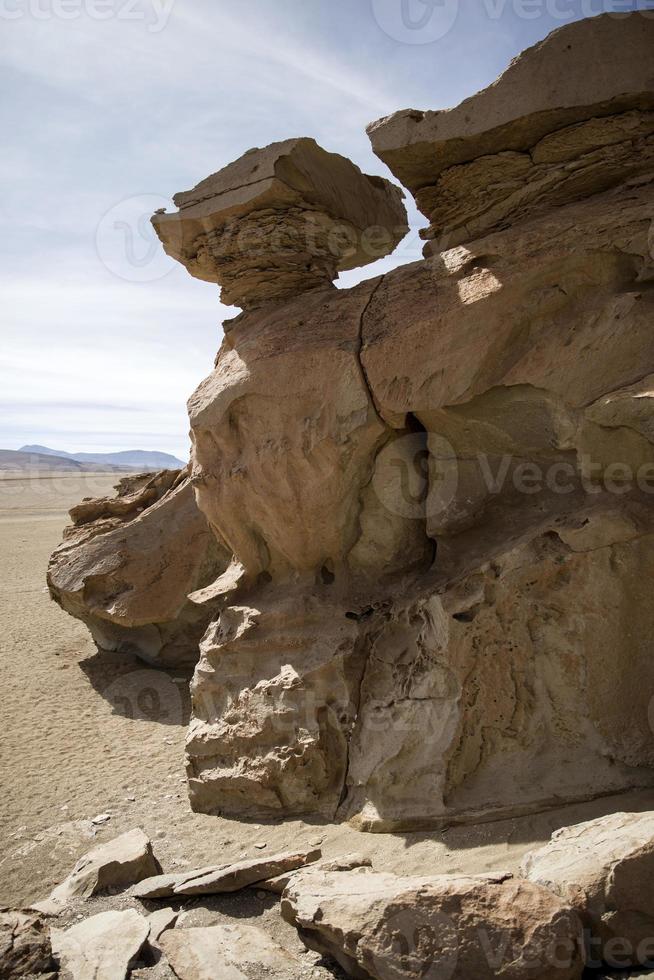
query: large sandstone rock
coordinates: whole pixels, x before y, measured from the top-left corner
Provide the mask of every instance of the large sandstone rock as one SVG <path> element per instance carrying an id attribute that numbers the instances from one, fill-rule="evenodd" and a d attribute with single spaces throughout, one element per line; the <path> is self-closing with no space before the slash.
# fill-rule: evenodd
<path id="1" fill-rule="evenodd" d="M 258 980 L 263 976 L 269 976 L 284 980 L 296 980 L 300 973 L 302 966 L 299 960 L 257 927 L 237 923 L 176 930 L 164 935 L 160 941 L 167 959 L 175 974 L 182 980 Z"/>
<path id="2" fill-rule="evenodd" d="M 198 644 L 213 610 L 210 605 L 199 605 L 187 599 L 188 594 L 210 583 L 227 565 L 230 558 L 196 507 L 193 490 L 187 472 L 165 471 L 159 474 L 125 478 L 119 482 L 116 498 L 84 501 L 70 512 L 75 524 L 64 532 L 64 540 L 51 557 L 48 572 L 48 583 L 52 597 L 69 613 L 87 624 L 99 648 L 134 654 L 156 666 L 193 666 L 198 659 Z"/>
<path id="3" fill-rule="evenodd" d="M 34 909 L 55 914 L 65 908 L 77 898 L 88 898 L 107 889 L 125 888 L 159 873 L 161 869 L 154 855 L 151 842 L 142 830 L 135 829 L 92 849 L 78 861 L 70 875 L 54 889 L 49 898 L 34 905 Z"/>
<path id="4" fill-rule="evenodd" d="M 52 952 L 48 930 L 43 921 L 37 916 L 27 912 L 2 909 L 0 913 L 0 980 L 17 980 L 22 977 L 48 973 L 52 972 L 55 965 L 52 958 Z"/>
<path id="5" fill-rule="evenodd" d="M 368 132 L 375 152 L 414 195 L 419 207 L 432 223 L 424 237 L 436 239 L 440 249 L 476 238 L 494 228 L 503 228 L 531 215 L 610 188 L 628 177 L 650 171 L 654 163 L 654 86 L 651 68 L 651 52 L 654 47 L 654 23 L 647 13 L 634 13 L 623 17 L 607 14 L 565 26 L 519 56 L 495 83 L 452 109 L 436 111 L 403 110 L 369 125 Z"/>
<path id="6" fill-rule="evenodd" d="M 364 174 L 345 157 L 324 151 L 313 139 L 304 138 L 288 140 L 248 151 L 243 157 L 173 199 L 180 209 L 176 214 L 157 213 L 152 221 L 167 253 L 182 262 L 194 277 L 222 284 L 222 302 L 247 308 L 291 297 L 305 291 L 331 283 L 340 271 L 367 264 L 391 252 L 408 231 L 402 191 L 383 178 Z"/>
<path id="7" fill-rule="evenodd" d="M 633 965 L 654 966 L 654 812 L 640 813 L 617 813 L 556 831 L 547 845 L 528 854 L 524 860 L 523 871 L 528 879 L 543 885 L 574 905 L 588 930 L 590 959 L 597 965 L 602 960 L 617 968 Z"/>
<path id="8" fill-rule="evenodd" d="M 150 929 L 149 921 L 133 909 L 122 911 L 109 911 L 95 915 L 67 929 L 52 929 L 51 936 L 53 953 L 63 977 L 72 980 L 124 980 L 132 963 L 136 959 L 147 939 Z"/>
<path id="9" fill-rule="evenodd" d="M 411 980 L 429 976 L 451 980 L 482 980 L 500 976 L 509 980 L 572 980 L 582 975 L 581 924 L 573 909 L 545 888 L 506 875 L 409 877 L 372 873 L 332 873 L 327 875 L 304 874 L 293 880 L 284 893 L 281 906 L 283 917 L 296 926 L 303 941 L 310 948 L 333 957 L 350 976 L 388 980 Z"/>

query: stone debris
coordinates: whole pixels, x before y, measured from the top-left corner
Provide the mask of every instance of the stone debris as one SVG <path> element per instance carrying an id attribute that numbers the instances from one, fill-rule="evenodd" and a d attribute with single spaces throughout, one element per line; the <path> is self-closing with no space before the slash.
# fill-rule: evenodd
<path id="1" fill-rule="evenodd" d="M 135 829 L 96 847 L 80 858 L 69 876 L 54 889 L 48 899 L 36 903 L 32 906 L 35 910 L 56 915 L 76 899 L 85 899 L 111 888 L 126 888 L 161 871 L 160 867 L 153 853 L 151 842 L 142 830 Z"/>
<path id="2" fill-rule="evenodd" d="M 240 923 L 174 930 L 165 934 L 160 942 L 168 962 L 180 980 L 259 980 L 263 977 L 273 977 L 277 980 L 297 980 L 301 965 L 298 959 L 274 941 L 272 937 L 255 927 Z"/>
<path id="3" fill-rule="evenodd" d="M 579 980 L 583 972 L 581 922 L 565 902 L 543 887 L 507 875 L 407 877 L 371 872 L 354 872 L 298 875 L 288 886 L 280 904 L 284 918 L 296 927 L 306 946 L 336 960 L 348 975 L 386 980 L 391 977 L 419 980 L 432 974 L 454 980 L 490 980 L 500 976 L 509 980 Z"/>
<path id="4" fill-rule="evenodd" d="M 547 845 L 526 855 L 522 867 L 525 877 L 550 889 L 575 907 L 588 931 L 589 955 L 594 965 L 603 960 L 613 967 L 648 965 L 654 964 L 654 812 L 639 813 L 617 813 L 555 831 Z"/>
<path id="5" fill-rule="evenodd" d="M 452 109 L 436 111 L 403 110 L 370 124 L 367 130 L 375 153 L 411 192 L 431 224 L 424 237 L 435 239 L 436 248 L 450 248 L 538 213 L 605 190 L 627 179 L 650 171 L 654 162 L 654 93 L 650 65 L 654 39 L 654 23 L 645 15 L 617 19 L 610 13 L 564 26 L 518 56 L 496 82 Z"/>
<path id="6" fill-rule="evenodd" d="M 253 149 L 217 173 L 200 182 L 193 190 L 174 196 L 179 212 L 174 214 L 158 213 L 151 219 L 167 253 L 180 261 L 194 277 L 222 284 L 222 303 L 251 309 L 265 303 L 284 300 L 308 290 L 331 285 L 339 272 L 368 264 L 391 252 L 408 231 L 402 191 L 384 178 L 363 174 L 353 163 L 340 155 L 326 152 L 313 139 L 303 138 L 274 143 L 262 149 Z"/>
<path id="7" fill-rule="evenodd" d="M 28 912 L 0 909 L 0 980 L 14 980 L 30 975 L 50 973 L 55 969 L 48 930 L 42 920 L 37 916 Z"/>
<path id="8" fill-rule="evenodd" d="M 61 973 L 72 980 L 124 980 L 128 973 L 131 963 L 137 958 L 147 939 L 150 927 L 148 921 L 133 908 L 123 911 L 108 911 L 93 916 L 66 930 L 52 928 L 51 935 L 53 954 L 60 967 Z"/>
<path id="9" fill-rule="evenodd" d="M 372 868 L 372 862 L 370 858 L 358 853 L 351 853 L 335 858 L 319 861 L 305 868 L 301 868 L 295 871 L 287 871 L 273 878 L 258 882 L 256 887 L 267 892 L 281 895 L 289 883 L 299 874 L 322 874 L 327 872 L 350 871 L 356 868 Z"/>

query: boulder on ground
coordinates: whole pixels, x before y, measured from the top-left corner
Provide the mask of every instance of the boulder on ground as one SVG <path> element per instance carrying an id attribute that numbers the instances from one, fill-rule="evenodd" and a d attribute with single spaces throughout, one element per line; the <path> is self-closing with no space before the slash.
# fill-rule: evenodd
<path id="1" fill-rule="evenodd" d="M 430 976 L 459 980 L 490 980 L 499 976 L 506 980 L 577 980 L 583 973 L 580 919 L 568 904 L 543 887 L 507 875 L 407 877 L 371 872 L 354 872 L 300 875 L 289 884 L 282 898 L 281 909 L 283 917 L 297 928 L 306 946 L 334 958 L 349 975 L 384 980 L 416 980 Z"/>
<path id="2" fill-rule="evenodd" d="M 133 909 L 122 911 L 109 911 L 95 915 L 66 930 L 52 928 L 51 935 L 53 954 L 59 965 L 61 973 L 72 980 L 124 980 L 132 963 L 139 954 L 147 939 L 150 927 L 147 919 Z"/>
<path id="3" fill-rule="evenodd" d="M 259 980 L 263 977 L 273 977 L 277 980 L 295 980 L 301 974 L 301 964 L 297 958 L 274 941 L 271 936 L 255 927 L 238 923 L 176 930 L 164 934 L 161 939 L 161 946 L 168 961 L 179 980 Z"/>
<path id="4" fill-rule="evenodd" d="M 272 144 L 262 149 L 254 148 L 189 191 L 175 195 L 178 214 L 156 213 L 152 221 L 166 252 L 181 262 L 194 277 L 223 285 L 221 300 L 226 304 L 247 308 L 291 297 L 312 288 L 329 285 L 340 271 L 366 265 L 391 252 L 408 231 L 402 191 L 384 178 L 363 174 L 350 160 L 321 148 L 313 139 L 299 138 Z"/>
<path id="5" fill-rule="evenodd" d="M 654 48 L 654 23 L 647 13 L 635 12 L 619 18 L 610 13 L 566 25 L 518 56 L 496 82 L 452 109 L 435 111 L 402 110 L 369 125 L 368 132 L 374 151 L 413 194 L 421 210 L 432 223 L 424 237 L 437 238 L 439 247 L 447 248 L 520 220 L 526 216 L 608 189 L 624 179 L 649 172 L 654 162 L 654 90 L 651 71 L 651 53 Z"/>
<path id="6" fill-rule="evenodd" d="M 142 830 L 134 829 L 106 843 L 98 845 L 80 859 L 69 876 L 55 888 L 48 899 L 34 904 L 33 909 L 55 915 L 77 898 L 86 898 L 111 888 L 126 888 L 161 871 L 160 866 L 153 853 L 151 842 Z"/>
<path id="7" fill-rule="evenodd" d="M 48 930 L 40 918 L 28 912 L 3 909 L 0 912 L 0 980 L 13 980 L 30 975 L 53 972 L 55 966 L 52 957 L 52 952 Z"/>
<path id="8" fill-rule="evenodd" d="M 596 966 L 603 960 L 616 969 L 632 965 L 654 967 L 654 812 L 639 813 L 616 813 L 556 831 L 547 845 L 525 856 L 522 869 L 527 878 L 546 887 L 575 906 L 589 934 L 589 959 Z"/>
<path id="9" fill-rule="evenodd" d="M 276 894 L 281 895 L 289 883 L 294 880 L 295 876 L 301 874 L 320 874 L 328 872 L 345 871 L 350 871 L 356 868 L 372 868 L 372 862 L 370 858 L 358 853 L 352 853 L 335 858 L 319 861 L 304 868 L 285 872 L 272 878 L 258 882 L 255 887 Z"/>

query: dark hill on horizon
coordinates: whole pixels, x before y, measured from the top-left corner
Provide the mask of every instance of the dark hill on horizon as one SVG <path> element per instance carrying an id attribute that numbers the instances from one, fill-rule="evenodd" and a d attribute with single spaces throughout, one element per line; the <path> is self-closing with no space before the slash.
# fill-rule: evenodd
<path id="1" fill-rule="evenodd" d="M 109 464 L 86 463 L 70 458 L 38 453 L 8 450 L 0 450 L 0 472 L 15 472 L 33 474 L 39 473 L 50 474 L 58 473 L 63 474 L 88 473 L 97 472 L 101 469 L 110 473 L 131 473 L 135 472 L 134 468 Z"/>
<path id="2" fill-rule="evenodd" d="M 39 445 L 27 445 L 21 447 L 17 452 L 27 454 L 37 454 L 43 456 L 51 456 L 91 464 L 139 470 L 142 472 L 184 468 L 186 463 L 174 456 L 163 452 L 153 451 L 134 450 L 109 453 L 70 453 Z"/>

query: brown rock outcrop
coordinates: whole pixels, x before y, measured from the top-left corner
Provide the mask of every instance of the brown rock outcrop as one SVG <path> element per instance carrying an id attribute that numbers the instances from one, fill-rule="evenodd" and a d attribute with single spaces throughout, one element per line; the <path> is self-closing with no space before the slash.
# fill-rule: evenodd
<path id="1" fill-rule="evenodd" d="M 648 14 L 620 17 L 610 13 L 565 26 L 517 57 L 494 84 L 452 109 L 437 111 L 402 110 L 367 127 L 374 151 L 411 192 L 431 224 L 423 236 L 435 240 L 435 248 L 448 248 L 550 209 L 605 190 L 632 176 L 649 172 L 654 165 L 654 80 L 651 65 L 654 42 L 654 24 Z"/>
<path id="2" fill-rule="evenodd" d="M 229 556 L 198 509 L 188 474 L 183 471 L 167 471 L 123 478 L 118 485 L 116 497 L 84 501 L 70 511 L 74 525 L 66 529 L 63 542 L 52 555 L 48 570 L 48 583 L 52 597 L 67 612 L 86 623 L 100 649 L 135 654 L 147 662 L 159 666 L 193 666 L 198 659 L 198 644 L 212 615 L 211 607 L 189 601 L 188 594 L 212 581 L 229 564 Z"/>
<path id="3" fill-rule="evenodd" d="M 291 882 L 282 898 L 281 908 L 283 917 L 295 926 L 306 946 L 335 958 L 349 976 L 386 980 L 391 977 L 412 980 L 431 975 L 456 980 L 487 980 L 500 976 L 509 980 L 574 980 L 582 975 L 581 923 L 572 908 L 547 889 L 506 875 L 409 877 L 378 873 L 337 872 L 323 875 L 306 873 Z"/>
<path id="4" fill-rule="evenodd" d="M 648 117 L 654 97 L 650 64 L 642 55 L 654 23 L 636 12 L 624 18 L 600 17 L 564 28 L 516 61 L 496 85 L 440 119 L 406 119 L 382 125 L 393 151 L 388 161 L 415 191 L 436 187 L 446 168 L 474 166 L 476 160 L 541 145 L 537 162 L 565 169 L 578 151 L 580 181 L 542 180 L 543 194 L 508 195 L 457 224 L 456 213 L 476 194 L 433 198 L 462 243 L 348 290 L 334 290 L 327 275 L 310 285 L 280 273 L 281 293 L 269 293 L 243 269 L 243 313 L 230 323 L 213 370 L 191 397 L 192 482 L 198 507 L 218 540 L 222 562 L 201 582 L 179 577 L 209 621 L 192 687 L 193 715 L 187 745 L 190 796 L 195 809 L 258 818 L 309 814 L 350 820 L 363 829 L 416 828 L 446 821 L 487 819 L 654 783 L 650 698 L 654 680 L 650 643 L 654 621 L 648 589 L 654 570 L 654 237 L 654 185 Z M 221 225 L 240 162 L 179 203 L 191 242 Z M 308 153 L 302 200 L 319 202 L 322 152 L 292 141 L 291 155 Z M 206 243 L 178 254 L 195 275 L 195 255 L 209 278 L 223 276 L 221 255 Z M 115 546 L 107 533 L 79 545 L 80 567 L 95 568 L 94 541 L 110 568 Z M 338 214 L 360 228 L 361 218 L 338 178 Z M 461 170 L 461 186 L 493 196 L 484 174 Z M 260 186 L 280 195 L 277 145 Z M 255 192 L 249 183 L 234 205 L 240 222 Z M 154 536 L 145 529 L 133 564 L 145 561 Z M 81 595 L 85 579 L 71 570 L 67 596 Z M 125 527 L 134 528 L 165 503 L 173 490 Z M 166 520 L 153 553 L 174 537 Z M 102 622 L 112 615 L 115 599 L 99 603 Z M 140 609 L 137 577 L 126 608 Z M 157 228 L 174 227 L 174 216 L 157 216 Z M 383 202 L 397 195 L 375 182 Z M 626 138 L 630 152 L 609 156 Z"/>
<path id="5" fill-rule="evenodd" d="M 0 909 L 0 980 L 17 980 L 22 977 L 53 973 L 55 966 L 53 959 L 48 929 L 43 921 L 39 917 L 28 912 Z"/>
<path id="6" fill-rule="evenodd" d="M 654 813 L 617 813 L 556 831 L 547 845 L 525 856 L 523 870 L 527 878 L 548 888 L 575 907 L 588 931 L 587 942 L 590 960 L 597 966 L 603 961 L 613 967 L 652 966 L 654 962 Z"/>
<path id="7" fill-rule="evenodd" d="M 152 221 L 167 253 L 181 262 L 195 278 L 222 284 L 222 302 L 249 308 L 274 300 L 279 301 L 332 282 L 339 272 L 367 264 L 391 252 L 408 231 L 402 190 L 381 177 L 363 174 L 349 159 L 326 151 L 310 138 L 288 140 L 252 150 L 217 173 L 200 182 L 193 190 L 175 195 L 174 202 L 181 209 L 175 214 L 157 213 Z"/>

